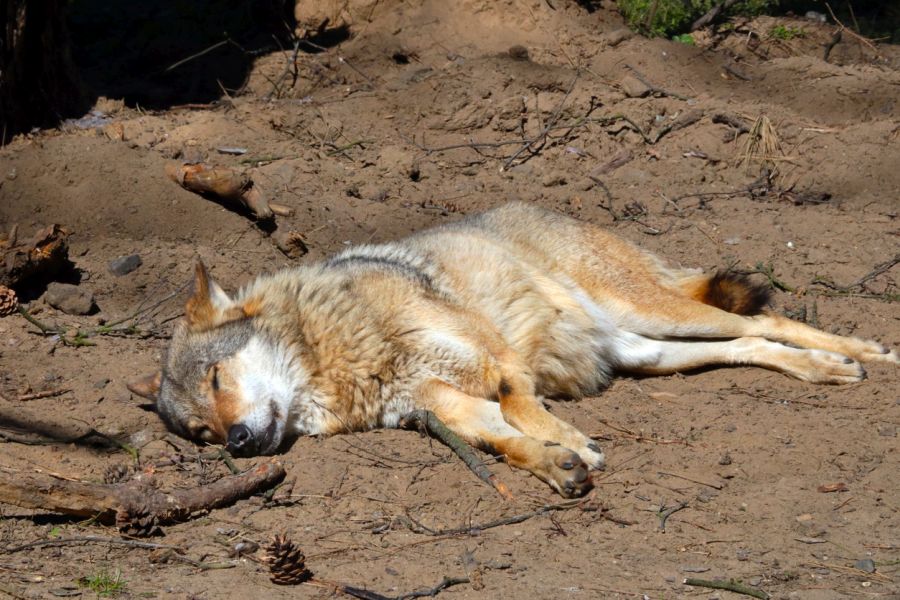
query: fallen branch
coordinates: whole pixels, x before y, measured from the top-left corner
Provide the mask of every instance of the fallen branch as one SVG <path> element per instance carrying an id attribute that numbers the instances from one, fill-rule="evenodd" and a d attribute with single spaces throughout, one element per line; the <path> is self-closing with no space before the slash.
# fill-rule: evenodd
<path id="1" fill-rule="evenodd" d="M 829 60 L 830 55 L 832 51 L 837 44 L 841 42 L 842 38 L 843 29 L 839 28 L 835 32 L 829 42 L 824 45 L 823 61 L 827 63 Z"/>
<path id="2" fill-rule="evenodd" d="M 750 596 L 764 600 L 768 600 L 771 595 L 760 589 L 748 586 L 734 580 L 722 581 L 714 581 L 691 578 L 687 578 L 682 582 L 686 585 L 697 587 L 702 587 L 725 590 L 744 595 Z"/>
<path id="3" fill-rule="evenodd" d="M 405 416 L 403 420 L 403 426 L 418 425 L 447 446 L 483 481 L 490 485 L 506 500 L 512 500 L 513 496 L 507 486 L 493 474 L 470 446 L 444 424 L 431 410 L 416 410 Z"/>
<path id="4" fill-rule="evenodd" d="M 134 548 L 138 548 L 158 550 L 170 550 L 181 553 L 185 549 L 175 546 L 134 540 L 111 538 L 96 536 L 79 536 L 75 537 L 63 538 L 45 540 L 40 540 L 20 545 L 0 549 L 0 554 L 10 554 L 33 548 L 46 547 L 57 547 L 95 543 L 113 546 L 122 546 Z"/>
<path id="5" fill-rule="evenodd" d="M 681 475 L 667 472 L 658 472 L 658 475 L 665 476 L 669 476 L 685 480 L 690 482 L 695 483 L 709 487 L 717 490 L 721 490 L 724 486 L 721 484 L 715 483 L 711 483 Z"/>
<path id="6" fill-rule="evenodd" d="M 733 140 L 739 135 L 743 133 L 749 133 L 750 129 L 749 125 L 742 119 L 736 116 L 723 113 L 718 113 L 713 115 L 711 119 L 713 123 L 730 125 L 733 129 L 726 134 L 724 141 L 729 142 Z"/>
<path id="7" fill-rule="evenodd" d="M 449 587 L 470 582 L 470 578 L 450 578 L 444 577 L 442 581 L 433 587 L 407 593 L 397 596 L 386 596 L 373 592 L 367 590 L 341 584 L 337 586 L 340 591 L 353 597 L 365 600 L 410 600 L 414 598 L 427 597 L 435 597 L 443 590 Z"/>
<path id="8" fill-rule="evenodd" d="M 67 346 L 89 346 L 96 345 L 88 339 L 95 336 L 125 336 L 156 337 L 164 335 L 157 331 L 138 328 L 139 319 L 150 313 L 182 292 L 189 285 L 189 281 L 161 299 L 148 306 L 142 306 L 129 315 L 95 327 L 83 329 L 79 328 L 73 331 L 67 328 L 47 325 L 30 314 L 23 306 L 19 305 L 16 309 L 19 314 L 38 329 L 43 337 L 56 336 L 59 342 Z"/>
<path id="9" fill-rule="evenodd" d="M 254 183 L 248 175 L 227 167 L 213 166 L 199 163 L 197 164 L 166 165 L 166 172 L 171 179 L 186 189 L 195 193 L 208 195 L 221 200 L 234 207 L 248 210 L 257 220 L 271 220 L 274 214 L 259 185 Z"/>
<path id="10" fill-rule="evenodd" d="M 50 390 L 48 391 L 19 395 L 17 399 L 19 402 L 56 397 L 72 391 L 70 388 L 63 388 L 62 389 Z"/>
<path id="11" fill-rule="evenodd" d="M 691 445 L 687 440 L 676 440 L 662 439 L 647 437 L 642 434 L 637 433 L 627 428 L 616 425 L 605 419 L 599 419 L 599 422 L 633 440 L 639 442 L 649 442 L 662 445 L 671 445 L 676 444 L 690 447 Z M 591 434 L 587 437 L 594 439 L 602 438 L 601 434 Z"/>
<path id="12" fill-rule="evenodd" d="M 703 116 L 703 112 L 700 110 L 693 110 L 683 114 L 671 123 L 660 129 L 654 137 L 651 145 L 656 144 L 667 134 L 692 125 L 700 120 Z"/>
<path id="13" fill-rule="evenodd" d="M 189 519 L 194 513 L 229 505 L 275 485 L 285 477 L 285 470 L 279 463 L 272 460 L 242 474 L 219 479 L 214 483 L 191 489 L 178 489 L 167 493 L 157 490 L 146 478 L 113 485 L 95 484 L 64 480 L 53 476 L 16 473 L 14 477 L 0 477 L 0 502 L 22 507 L 84 517 L 91 517 L 108 524 L 115 524 L 121 532 L 137 536 L 158 533 L 160 525 Z"/>
<path id="14" fill-rule="evenodd" d="M 586 503 L 586 498 L 557 504 L 545 505 L 531 512 L 496 519 L 485 523 L 464 525 L 460 527 L 436 530 L 428 527 L 413 518 L 408 514 L 404 517 L 399 517 L 400 521 L 405 523 L 408 529 L 414 533 L 437 537 L 461 535 L 472 535 L 477 534 L 485 530 L 508 525 L 518 524 L 533 518 L 554 512 L 568 510 L 573 508 L 584 507 Z M 605 510 L 601 509 L 603 518 L 621 525 L 633 525 L 636 523 L 608 515 Z M 584 508 L 589 511 L 589 506 Z"/>
<path id="15" fill-rule="evenodd" d="M 874 44 L 871 40 L 846 27 L 835 15 L 827 1 L 825 5 L 828 10 L 831 17 L 838 24 L 839 28 L 835 35 L 835 39 L 839 40 L 840 38 L 836 34 L 845 32 L 858 41 L 869 48 L 875 55 L 879 59 L 883 58 Z M 837 43 L 836 40 L 832 46 Z M 827 53 L 825 59 L 827 62 Z"/>
<path id="16" fill-rule="evenodd" d="M 597 167 L 589 173 L 588 177 L 599 177 L 607 174 L 615 170 L 633 160 L 633 154 L 628 150 L 623 150 L 607 162 Z"/>
<path id="17" fill-rule="evenodd" d="M 838 285 L 820 278 L 816 278 L 812 283 L 824 286 L 837 292 L 849 292 L 859 289 L 861 292 L 864 288 L 864 284 L 882 274 L 892 269 L 898 264 L 900 264 L 900 254 L 896 254 L 893 258 L 878 264 L 868 273 L 855 282 L 845 286 Z"/>
<path id="18" fill-rule="evenodd" d="M 657 514 L 659 521 L 659 528 L 660 532 L 665 533 L 666 522 L 672 515 L 688 507 L 688 503 L 684 502 L 679 502 L 678 504 L 669 508 L 665 508 L 663 504 Z"/>
<path id="19" fill-rule="evenodd" d="M 632 72 L 636 78 L 649 88 L 650 92 L 662 96 L 666 96 L 685 101 L 689 100 L 689 98 L 674 92 L 659 87 L 653 84 L 639 71 L 629 64 L 623 65 Z"/>
<path id="20" fill-rule="evenodd" d="M 694 22 L 691 27 L 692 32 L 702 28 L 712 23 L 722 14 L 739 1 L 737 0 L 725 0 L 717 4 Z"/>
<path id="21" fill-rule="evenodd" d="M 537 136 L 527 142 L 511 156 L 507 159 L 500 171 L 505 171 L 509 169 L 520 155 L 537 143 L 543 144 L 549 132 L 553 129 L 561 115 L 562 111 L 576 84 L 581 74 L 576 72 L 576 74 L 572 81 L 563 98 L 546 124 Z M 533 155 L 540 151 L 539 147 L 537 150 L 530 150 Z"/>

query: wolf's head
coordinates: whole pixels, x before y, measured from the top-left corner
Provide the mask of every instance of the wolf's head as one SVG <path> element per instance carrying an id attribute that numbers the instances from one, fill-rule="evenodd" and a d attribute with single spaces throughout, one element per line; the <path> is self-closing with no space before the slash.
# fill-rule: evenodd
<path id="1" fill-rule="evenodd" d="M 235 455 L 247 456 L 275 453 L 285 438 L 291 404 L 297 391 L 297 373 L 286 350 L 261 327 L 253 310 L 234 301 L 208 275 L 202 263 L 197 264 L 193 295 L 187 303 L 184 318 L 176 325 L 162 371 L 151 378 L 128 385 L 133 392 L 156 400 L 157 411 L 170 429 L 182 436 L 211 443 L 223 443 Z"/>

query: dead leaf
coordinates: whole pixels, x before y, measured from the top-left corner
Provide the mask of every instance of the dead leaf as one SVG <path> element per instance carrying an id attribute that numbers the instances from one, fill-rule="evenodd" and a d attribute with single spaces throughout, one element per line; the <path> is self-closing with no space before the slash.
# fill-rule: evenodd
<path id="1" fill-rule="evenodd" d="M 837 483 L 826 484 L 820 485 L 816 490 L 821 493 L 841 492 L 849 490 L 845 483 L 839 482 Z"/>

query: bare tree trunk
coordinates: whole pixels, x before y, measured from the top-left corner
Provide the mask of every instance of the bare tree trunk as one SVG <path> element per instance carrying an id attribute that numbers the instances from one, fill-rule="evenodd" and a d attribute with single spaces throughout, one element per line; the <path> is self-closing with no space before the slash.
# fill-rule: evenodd
<path id="1" fill-rule="evenodd" d="M 70 55 L 69 41 L 65 20 L 66 0 L 0 0 L 0 141 L 5 141 L 14 134 L 35 126 L 45 126 L 57 123 L 62 117 L 86 111 L 86 98 Z"/>

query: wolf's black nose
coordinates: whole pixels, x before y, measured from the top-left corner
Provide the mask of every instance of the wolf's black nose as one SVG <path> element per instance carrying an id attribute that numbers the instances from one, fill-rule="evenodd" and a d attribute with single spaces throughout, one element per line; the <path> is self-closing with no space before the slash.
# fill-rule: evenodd
<path id="1" fill-rule="evenodd" d="M 233 454 L 240 456 L 251 456 L 257 454 L 257 442 L 251 430 L 246 425 L 238 423 L 229 428 L 226 449 Z"/>

